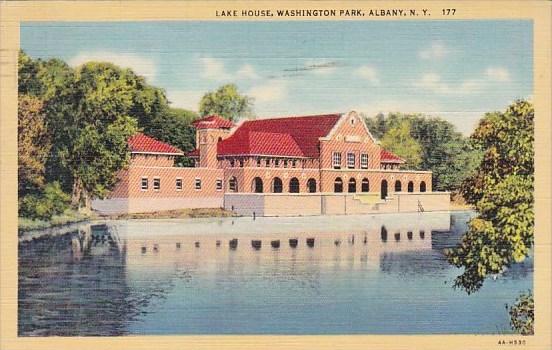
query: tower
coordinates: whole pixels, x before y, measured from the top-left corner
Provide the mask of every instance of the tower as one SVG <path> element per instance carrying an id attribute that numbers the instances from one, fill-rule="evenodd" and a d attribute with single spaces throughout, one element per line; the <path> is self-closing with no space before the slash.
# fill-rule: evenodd
<path id="1" fill-rule="evenodd" d="M 217 157 L 217 146 L 218 142 L 226 138 L 230 134 L 230 129 L 234 127 L 234 124 L 230 121 L 215 115 L 211 116 L 205 117 L 196 121 L 192 124 L 196 129 L 196 149 L 199 150 L 199 167 L 212 168 L 216 168 L 218 164 Z"/>

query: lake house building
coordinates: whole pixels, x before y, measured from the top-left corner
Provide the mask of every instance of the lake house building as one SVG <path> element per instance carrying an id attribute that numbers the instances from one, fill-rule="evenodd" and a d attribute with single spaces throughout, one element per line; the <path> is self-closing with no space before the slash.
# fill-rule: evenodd
<path id="1" fill-rule="evenodd" d="M 368 213 L 449 210 L 450 193 L 432 191 L 432 176 L 431 171 L 401 170 L 404 160 L 381 147 L 371 134 L 361 116 L 353 111 L 348 113 L 249 120 L 236 124 L 217 116 L 208 116 L 192 123 L 196 130 L 196 148 L 187 154 L 172 146 L 140 133 L 133 136 L 129 141 L 131 156 L 130 165 L 119 173 L 119 181 L 108 198 L 93 200 L 93 208 L 101 213 L 136 213 L 188 208 L 224 208 L 243 215 L 271 216 L 290 215 L 357 214 Z M 175 158 L 185 155 L 193 159 L 195 167 L 175 167 Z"/>

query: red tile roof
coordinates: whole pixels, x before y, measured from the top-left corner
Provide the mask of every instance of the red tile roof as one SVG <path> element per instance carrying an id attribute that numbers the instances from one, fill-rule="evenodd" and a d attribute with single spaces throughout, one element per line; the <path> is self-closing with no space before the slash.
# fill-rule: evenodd
<path id="1" fill-rule="evenodd" d="M 128 142 L 130 149 L 132 153 L 155 153 L 177 155 L 182 155 L 184 154 L 181 150 L 166 143 L 157 140 L 141 133 L 137 133 L 130 138 Z"/>
<path id="2" fill-rule="evenodd" d="M 298 157 L 319 157 L 318 139 L 327 135 L 340 118 L 341 114 L 329 114 L 299 117 L 291 117 L 245 121 L 230 137 L 218 143 L 217 148 L 218 155 L 268 155 Z"/>
<path id="3" fill-rule="evenodd" d="M 380 156 L 380 160 L 381 162 L 390 163 L 404 163 L 405 161 L 403 159 L 389 151 L 382 149 L 381 148 Z"/>
<path id="4" fill-rule="evenodd" d="M 216 115 L 212 115 L 196 120 L 191 124 L 197 129 L 205 129 L 224 128 L 228 129 L 234 127 L 235 124 L 228 120 Z"/>

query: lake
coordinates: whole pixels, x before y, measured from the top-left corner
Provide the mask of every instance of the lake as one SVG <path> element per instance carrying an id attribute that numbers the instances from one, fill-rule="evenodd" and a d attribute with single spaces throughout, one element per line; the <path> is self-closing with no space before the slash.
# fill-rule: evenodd
<path id="1" fill-rule="evenodd" d="M 188 334 L 492 334 L 510 332 L 509 319 L 505 304 L 512 304 L 520 292 L 533 288 L 533 262 L 531 258 L 486 281 L 481 290 L 471 295 L 452 287 L 454 278 L 462 271 L 447 263 L 442 250 L 456 244 L 466 230 L 473 212 L 427 213 L 281 218 L 226 218 L 108 221 L 96 225 L 84 224 L 74 231 L 21 241 L 19 245 L 19 336 L 49 336 Z"/>

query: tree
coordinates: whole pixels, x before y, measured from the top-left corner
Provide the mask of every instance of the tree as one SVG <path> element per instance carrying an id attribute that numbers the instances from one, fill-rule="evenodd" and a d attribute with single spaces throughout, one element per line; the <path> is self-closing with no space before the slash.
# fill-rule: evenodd
<path id="1" fill-rule="evenodd" d="M 436 117 L 429 118 L 421 115 L 415 115 L 410 118 L 412 129 L 412 135 L 422 146 L 422 161 L 420 165 L 420 169 L 427 169 L 433 171 L 433 189 L 440 191 L 450 190 L 454 191 L 458 190 L 463 180 L 473 173 L 481 158 L 480 152 L 476 151 L 470 144 L 469 140 L 456 131 L 454 126 L 449 122 Z"/>
<path id="2" fill-rule="evenodd" d="M 41 96 L 43 94 L 44 86 L 43 82 L 39 79 L 39 72 L 41 69 L 41 60 L 34 60 L 21 49 L 18 56 L 18 91 L 19 95 Z"/>
<path id="3" fill-rule="evenodd" d="M 18 190 L 20 197 L 41 187 L 45 184 L 44 177 L 45 165 L 51 146 L 49 137 L 46 130 L 44 119 L 43 104 L 38 98 L 26 95 L 20 95 L 18 98 Z"/>
<path id="4" fill-rule="evenodd" d="M 175 146 L 183 151 L 192 151 L 195 147 L 195 130 L 192 126 L 191 123 L 198 118 L 197 113 L 183 109 L 175 108 L 168 108 L 164 114 L 150 121 L 147 125 L 143 127 L 143 132 L 157 139 Z M 182 158 L 177 160 L 177 165 L 189 166 L 193 165 L 193 161 L 183 156 Z"/>
<path id="5" fill-rule="evenodd" d="M 70 196 L 61 189 L 59 182 L 53 182 L 45 185 L 43 191 L 39 193 L 28 194 L 19 198 L 19 215 L 27 218 L 47 220 L 51 219 L 53 215 L 61 214 L 68 208 L 70 200 Z"/>
<path id="6" fill-rule="evenodd" d="M 486 113 L 471 137 L 476 147 L 482 150 L 483 158 L 476 170 L 475 174 L 464 181 L 461 190 L 467 202 L 475 205 L 478 216 L 470 221 L 468 230 L 457 247 L 447 252 L 448 260 L 457 267 L 464 267 L 464 272 L 455 279 L 455 287 L 463 288 L 469 293 L 476 291 L 480 288 L 488 275 L 499 274 L 512 264 L 523 261 L 528 254 L 533 244 L 534 216 L 533 198 L 534 168 L 533 164 L 534 154 L 534 110 L 531 103 L 520 100 L 509 106 L 505 112 Z"/>
<path id="7" fill-rule="evenodd" d="M 510 324 L 513 330 L 523 335 L 534 335 L 534 298 L 531 289 L 525 293 L 520 294 L 513 306 L 509 306 Z"/>
<path id="8" fill-rule="evenodd" d="M 457 191 L 463 180 L 473 172 L 480 159 L 480 153 L 472 147 L 468 139 L 458 132 L 451 123 L 438 117 L 429 117 L 419 114 L 390 113 L 385 117 L 381 113 L 373 118 L 366 118 L 366 123 L 372 135 L 378 139 L 382 139 L 389 130 L 396 128 L 406 120 L 410 125 L 410 135 L 421 145 L 421 161 L 416 168 L 432 171 L 432 181 L 434 189 L 440 191 Z"/>
<path id="9" fill-rule="evenodd" d="M 411 137 L 410 124 L 407 120 L 403 120 L 397 125 L 392 127 L 386 132 L 381 141 L 382 147 L 396 154 L 405 160 L 408 167 L 413 168 L 417 168 L 420 164 L 422 160 L 421 156 L 422 148 L 418 141 Z"/>
<path id="10" fill-rule="evenodd" d="M 236 121 L 241 118 L 250 118 L 253 114 L 252 110 L 253 98 L 240 94 L 236 85 L 234 84 L 227 84 L 220 87 L 215 91 L 211 91 L 205 94 L 200 101 L 199 112 L 201 116 L 213 115 L 214 114 L 223 117 L 232 121 Z"/>
<path id="11" fill-rule="evenodd" d="M 59 87 L 53 97 L 48 100 L 48 126 L 53 136 L 53 150 L 61 166 L 67 170 L 72 180 L 72 205 L 79 205 L 83 203 L 88 209 L 92 197 L 104 197 L 116 182 L 116 172 L 128 165 L 129 157 L 127 139 L 137 131 L 137 121 L 130 114 L 133 110 L 148 111 L 148 101 L 155 101 L 154 97 L 147 100 L 136 87 L 144 86 L 143 78 L 136 76 L 132 71 L 107 63 L 89 62 L 77 68 L 73 80 Z"/>
<path id="12" fill-rule="evenodd" d="M 373 137 L 377 139 L 381 139 L 387 130 L 387 123 L 384 114 L 378 113 L 374 118 L 370 118 L 366 117 L 364 113 L 360 113 L 361 117 L 363 117 L 368 128 Z"/>

